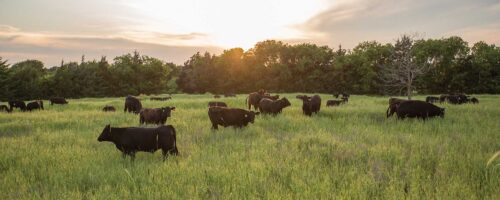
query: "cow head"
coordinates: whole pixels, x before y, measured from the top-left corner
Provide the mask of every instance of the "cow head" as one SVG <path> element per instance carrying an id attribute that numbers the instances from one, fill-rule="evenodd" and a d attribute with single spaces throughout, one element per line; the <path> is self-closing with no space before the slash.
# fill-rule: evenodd
<path id="1" fill-rule="evenodd" d="M 291 104 L 287 98 L 285 97 L 284 97 L 278 101 L 280 101 L 281 108 L 285 108 L 286 107 L 291 106 Z"/>
<path id="2" fill-rule="evenodd" d="M 175 107 L 165 107 L 161 108 L 161 122 L 164 123 L 165 123 L 168 117 L 171 117 L 171 111 L 175 110 Z"/>
<path id="3" fill-rule="evenodd" d="M 254 123 L 255 115 L 259 115 L 261 113 L 259 112 L 249 111 L 245 114 L 245 118 L 249 121 L 247 122 Z"/>
<path id="4" fill-rule="evenodd" d="M 103 129 L 103 130 L 98 138 L 99 143 L 100 142 L 105 141 L 111 141 L 111 128 L 109 124 Z"/>

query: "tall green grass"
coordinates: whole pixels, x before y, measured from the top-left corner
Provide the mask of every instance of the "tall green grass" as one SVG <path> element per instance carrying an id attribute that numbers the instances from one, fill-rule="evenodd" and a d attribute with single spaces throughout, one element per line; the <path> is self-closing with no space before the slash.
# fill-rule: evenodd
<path id="1" fill-rule="evenodd" d="M 207 113 L 207 102 L 214 100 L 210 95 L 175 95 L 173 100 L 165 102 L 142 100 L 144 107 L 177 106 L 167 122 L 177 129 L 177 140 L 180 155 L 162 162 L 161 153 L 138 153 L 135 161 L 125 160 L 112 143 L 99 143 L 96 139 L 106 124 L 116 127 L 139 126 L 138 115 L 123 113 L 124 98 L 113 98 L 69 100 L 69 104 L 65 106 L 46 104 L 44 111 L 28 112 L 0 113 L 0 199 L 236 199 L 404 199 L 500 199 L 500 167 L 486 163 L 500 148 L 500 96 L 488 95 L 479 95 L 480 105 L 439 105 L 446 108 L 445 119 L 438 118 L 425 121 L 386 119 L 387 97 L 352 96 L 347 105 L 327 108 L 324 104 L 332 96 L 322 95 L 323 103 L 320 114 L 308 118 L 302 114 L 300 101 L 294 98 L 296 94 L 281 94 L 289 98 L 293 105 L 278 116 L 258 116 L 254 123 L 243 129 L 221 128 L 217 131 L 210 131 L 211 126 Z M 245 95 L 240 95 L 236 98 L 221 98 L 231 107 L 245 108 Z M 115 105 L 117 113 L 105 113 L 100 110 L 105 105 Z"/>

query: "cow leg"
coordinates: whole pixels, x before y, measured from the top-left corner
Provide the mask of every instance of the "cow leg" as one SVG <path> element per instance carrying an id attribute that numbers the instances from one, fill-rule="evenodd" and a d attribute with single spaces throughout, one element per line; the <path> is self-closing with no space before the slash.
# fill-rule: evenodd
<path id="1" fill-rule="evenodd" d="M 162 153 L 163 163 L 168 157 L 168 151 L 164 149 L 162 149 Z"/>
<path id="2" fill-rule="evenodd" d="M 212 126 L 213 131 L 214 130 L 218 130 L 218 124 L 213 123 Z"/>

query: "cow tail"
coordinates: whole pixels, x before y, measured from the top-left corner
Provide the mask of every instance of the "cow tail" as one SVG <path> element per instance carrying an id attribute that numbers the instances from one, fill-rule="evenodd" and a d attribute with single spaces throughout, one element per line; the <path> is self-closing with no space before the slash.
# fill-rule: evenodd
<path id="1" fill-rule="evenodd" d="M 171 128 L 173 132 L 174 144 L 173 143 L 174 147 L 173 153 L 176 155 L 178 154 L 178 151 L 176 143 L 177 143 L 176 135 L 176 131 L 174 127 L 170 125 L 169 125 Z"/>

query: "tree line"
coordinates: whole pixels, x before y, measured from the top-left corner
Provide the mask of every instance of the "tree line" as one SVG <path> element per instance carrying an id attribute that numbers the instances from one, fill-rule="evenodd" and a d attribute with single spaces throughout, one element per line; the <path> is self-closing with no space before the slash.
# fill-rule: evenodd
<path id="1" fill-rule="evenodd" d="M 93 97 L 109 97 L 145 94 L 155 94 L 181 92 L 190 93 L 246 93 L 263 88 L 272 92 L 315 92 L 328 93 L 345 92 L 353 94 L 370 94 L 377 95 L 417 93 L 500 93 L 500 48 L 484 42 L 478 42 L 470 46 L 460 37 L 415 40 L 405 35 L 394 43 L 382 44 L 376 41 L 362 42 L 351 50 L 344 49 L 340 46 L 335 49 L 329 47 L 306 43 L 293 45 L 274 40 L 268 40 L 257 43 L 254 47 L 246 51 L 241 48 L 228 49 L 218 56 L 207 52 L 194 54 L 181 66 L 135 52 L 116 57 L 111 63 L 104 56 L 99 60 L 85 61 L 84 55 L 80 62 L 62 62 L 60 66 L 46 68 L 42 62 L 37 60 L 27 60 L 10 65 L 0 57 L 0 100 L 17 99 L 45 99 L 52 96 L 60 96 L 70 98 Z"/>

